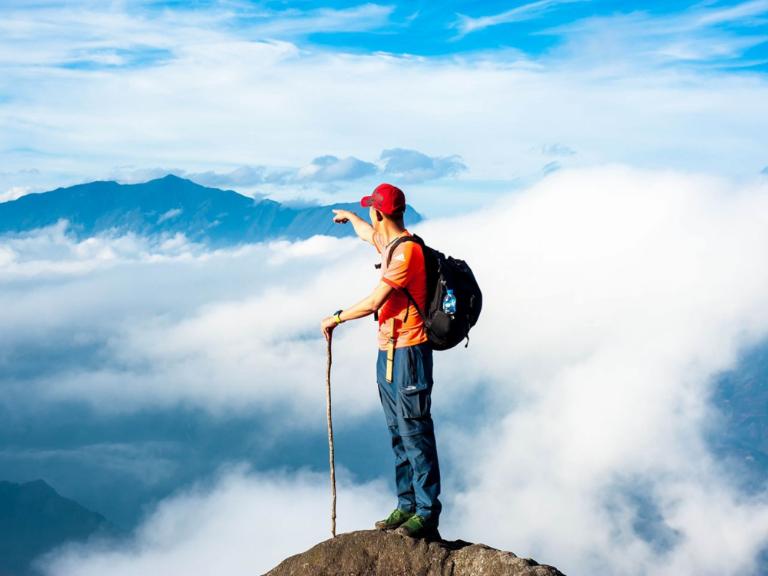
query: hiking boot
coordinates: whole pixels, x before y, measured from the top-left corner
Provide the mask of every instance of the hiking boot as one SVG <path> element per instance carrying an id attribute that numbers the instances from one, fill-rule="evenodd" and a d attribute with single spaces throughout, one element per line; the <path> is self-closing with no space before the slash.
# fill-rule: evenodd
<path id="1" fill-rule="evenodd" d="M 440 536 L 436 526 L 434 526 L 429 523 L 420 515 L 414 514 L 406 521 L 402 523 L 396 531 L 396 533 L 415 538 L 422 538 L 439 540 Z"/>
<path id="2" fill-rule="evenodd" d="M 412 512 L 406 512 L 396 508 L 386 519 L 375 522 L 375 528 L 379 530 L 390 530 L 396 528 L 401 525 L 415 514 Z"/>

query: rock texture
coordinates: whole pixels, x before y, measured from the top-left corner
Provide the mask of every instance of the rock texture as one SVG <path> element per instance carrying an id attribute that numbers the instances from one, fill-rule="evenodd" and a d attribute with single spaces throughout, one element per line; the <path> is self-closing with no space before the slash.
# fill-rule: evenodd
<path id="1" fill-rule="evenodd" d="M 451 542 L 413 539 L 391 532 L 369 531 L 360 531 L 340 535 L 317 545 L 305 552 L 288 558 L 265 576 L 559 576 L 563 574 L 554 567 L 539 564 L 531 559 L 518 558 L 514 553 L 497 550 L 481 544 L 472 544 L 460 540 Z"/>

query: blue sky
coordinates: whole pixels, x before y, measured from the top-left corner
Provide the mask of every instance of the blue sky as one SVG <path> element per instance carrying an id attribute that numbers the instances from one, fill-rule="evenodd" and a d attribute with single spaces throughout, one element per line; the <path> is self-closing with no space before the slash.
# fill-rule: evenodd
<path id="1" fill-rule="evenodd" d="M 540 0 L 531 2 L 412 2 L 383 4 L 389 11 L 382 25 L 363 31 L 334 31 L 310 33 L 306 35 L 307 42 L 330 47 L 368 52 L 378 51 L 429 56 L 442 56 L 484 51 L 517 50 L 530 57 L 540 57 L 553 54 L 581 27 L 587 28 L 592 25 L 609 27 L 612 22 L 630 24 L 643 21 L 674 24 L 666 32 L 671 36 L 676 33 L 703 40 L 712 36 L 723 42 L 731 41 L 740 47 L 720 56 L 691 55 L 680 60 L 765 71 L 768 48 L 765 26 L 766 3 L 723 2 L 653 1 L 639 3 L 592 0 Z M 318 4 L 308 3 L 266 3 L 268 7 L 280 12 L 290 4 L 290 8 L 312 10 Z M 348 10 L 360 5 L 351 1 L 327 5 L 338 10 Z M 645 29 L 649 35 L 655 32 L 651 26 Z M 737 41 L 750 39 L 744 46 Z M 247 26 L 247 18 L 242 23 Z"/>
<path id="2" fill-rule="evenodd" d="M 170 11 L 190 14 L 217 14 L 230 29 L 252 39 L 275 38 L 295 38 L 303 45 L 321 46 L 340 51 L 381 52 L 427 56 L 444 56 L 483 51 L 515 50 L 531 57 L 541 57 L 553 53 L 580 30 L 614 24 L 652 23 L 666 26 L 645 26 L 645 34 L 676 36 L 703 43 L 717 38 L 721 54 L 681 54 L 679 60 L 764 71 L 768 52 L 766 33 L 766 3 L 761 1 L 647 1 L 642 3 L 598 0 L 535 0 L 528 2 L 473 1 L 364 3 L 351 1 L 337 2 L 128 2 L 124 4 L 151 17 Z M 147 50 L 145 63 L 154 62 L 160 55 Z M 56 3 L 39 3 L 44 6 Z"/>
<path id="3" fill-rule="evenodd" d="M 400 150 L 419 160 L 418 172 L 400 173 L 402 183 L 417 188 L 425 203 L 434 205 L 441 189 L 460 189 L 465 181 L 490 198 L 561 168 L 611 163 L 712 172 L 739 178 L 755 177 L 768 165 L 764 152 L 768 2 L 630 2 L 538 0 L 531 2 L 362 3 L 256 2 L 4 2 L 0 10 L 0 200 L 75 182 L 112 178 L 133 181 L 167 173 L 200 175 L 248 194 L 265 193 L 279 199 L 340 200 L 375 185 L 387 173 L 388 150 Z M 468 208 L 456 193 L 442 213 Z M 461 170 L 440 170 L 447 163 L 464 166 Z"/>

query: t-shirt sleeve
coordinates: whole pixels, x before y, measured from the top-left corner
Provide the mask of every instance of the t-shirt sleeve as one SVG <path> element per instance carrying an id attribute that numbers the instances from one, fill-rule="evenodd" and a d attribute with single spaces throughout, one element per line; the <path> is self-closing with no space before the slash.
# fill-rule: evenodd
<path id="1" fill-rule="evenodd" d="M 396 248 L 391 258 L 389 266 L 384 272 L 382 276 L 383 281 L 394 288 L 399 289 L 406 286 L 408 278 L 408 266 L 410 261 L 412 250 L 411 243 L 400 243 Z"/>

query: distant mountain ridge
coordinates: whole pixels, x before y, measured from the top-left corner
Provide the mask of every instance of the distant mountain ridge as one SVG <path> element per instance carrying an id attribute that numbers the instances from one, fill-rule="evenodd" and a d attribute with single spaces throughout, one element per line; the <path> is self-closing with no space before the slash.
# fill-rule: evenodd
<path id="1" fill-rule="evenodd" d="M 101 515 L 87 509 L 76 502 L 61 496 L 42 479 L 20 484 L 0 480 L 0 576 L 22 576 L 33 573 L 30 564 L 37 557 L 66 542 L 85 540 L 95 534 L 114 535 L 119 532 Z"/>
<path id="2" fill-rule="evenodd" d="M 29 194 L 10 202 L 0 203 L 0 235 L 18 233 L 55 224 L 58 220 L 65 219 L 70 223 L 69 232 L 80 238 L 106 233 L 121 234 L 131 232 L 147 236 L 182 233 L 193 241 L 217 245 L 231 245 L 280 238 L 291 240 L 305 239 L 317 234 L 340 237 L 354 235 L 353 227 L 335 225 L 332 221 L 331 208 L 346 208 L 366 217 L 368 212 L 357 203 L 342 203 L 325 206 L 294 207 L 268 199 L 254 199 L 229 190 L 206 187 L 173 175 L 139 184 L 121 184 L 111 181 L 92 182 L 42 193 Z M 418 223 L 423 218 L 409 206 L 406 212 L 407 225 Z"/>

